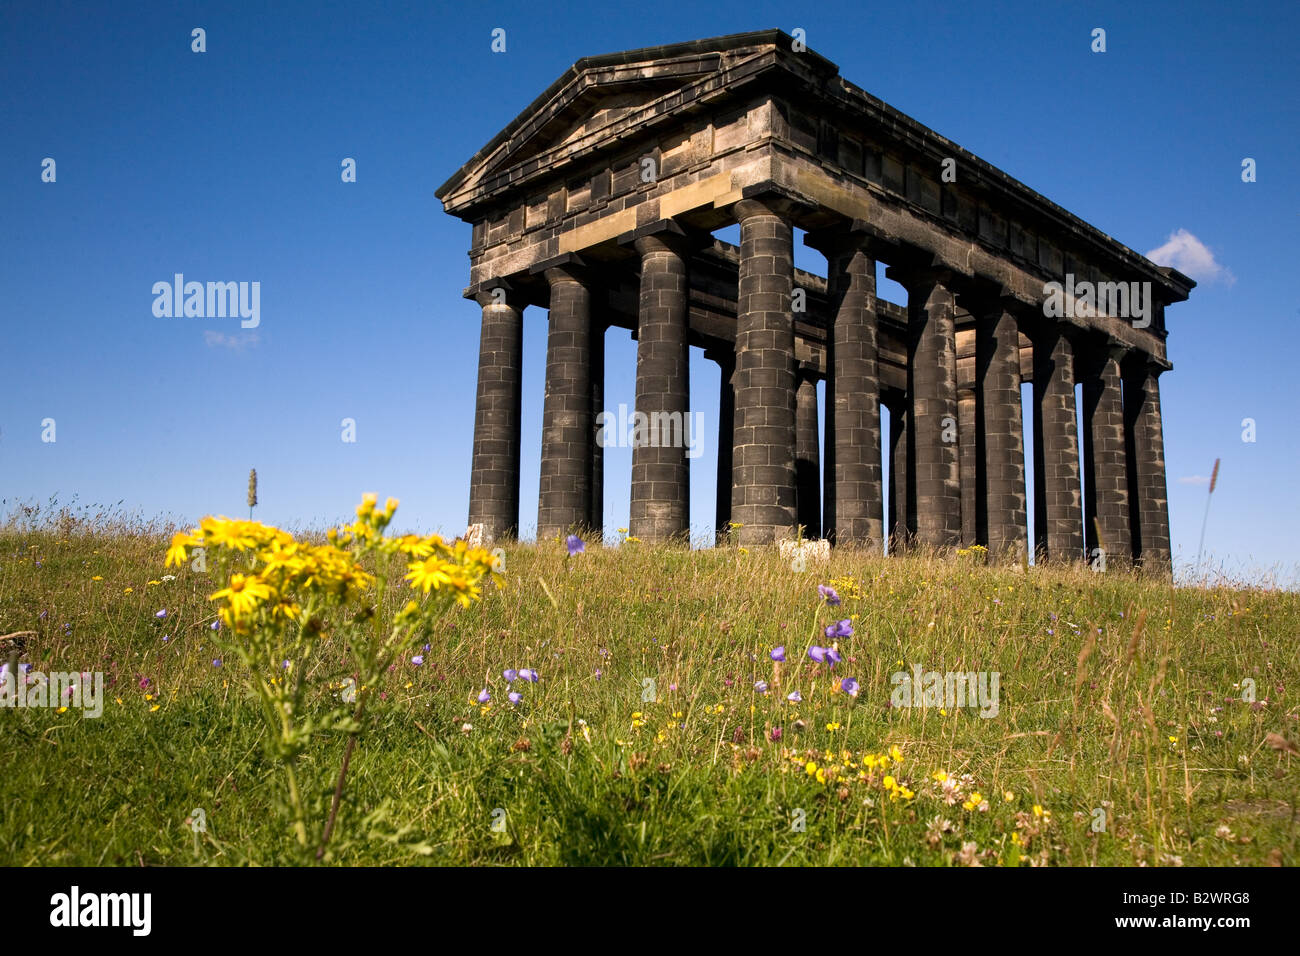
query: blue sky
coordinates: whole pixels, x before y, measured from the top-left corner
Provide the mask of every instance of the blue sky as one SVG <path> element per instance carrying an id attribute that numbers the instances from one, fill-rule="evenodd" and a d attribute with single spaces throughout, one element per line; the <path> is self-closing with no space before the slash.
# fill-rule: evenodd
<path id="1" fill-rule="evenodd" d="M 1300 6 L 1261 2 L 1226 9 L 1210 3 L 717 3 L 454 4 L 111 4 L 96 12 L 80 4 L 9 2 L 0 14 L 0 277 L 5 380 L 0 390 L 0 498 L 112 503 L 189 522 L 206 513 L 241 513 L 249 467 L 258 468 L 263 521 L 320 526 L 347 513 L 364 490 L 402 498 L 401 524 L 425 530 L 464 530 L 480 312 L 460 295 L 468 277 L 469 226 L 443 213 L 433 191 L 578 57 L 769 27 L 805 29 L 810 47 L 838 64 L 844 77 L 972 151 L 1141 253 L 1154 251 L 1201 282 L 1189 301 L 1169 309 L 1171 373 L 1161 378 L 1174 550 L 1184 563 L 1194 559 L 1211 465 L 1224 459 L 1206 534 L 1210 562 L 1247 574 L 1274 567 L 1294 579 L 1300 526 L 1295 358 L 1300 70 Z M 155 318 L 151 286 L 180 272 L 195 280 L 261 282 L 261 325 L 244 330 L 237 319 Z M 523 526 L 535 524 L 546 314 L 530 308 L 525 324 Z M 633 402 L 634 342 L 620 329 L 609 334 L 607 406 Z M 606 528 L 626 526 L 630 451 L 610 448 L 606 466 Z M 693 473 L 692 525 L 702 534 L 713 524 L 713 434 Z M 693 353 L 694 406 L 715 426 L 717 370 Z M 356 158 L 357 183 L 340 182 L 342 158 Z M 1090 51 L 1092 28 L 1107 30 L 1107 52 Z M 1244 157 L 1257 160 L 1258 182 L 1241 182 Z M 490 52 L 493 28 L 506 29 L 507 52 Z M 191 53 L 192 28 L 206 30 L 207 52 Z M 356 420 L 356 443 L 341 441 L 341 419 Z M 40 181 L 45 157 L 56 160 L 56 182 Z M 1242 442 L 1242 419 L 1255 419 L 1256 442 Z M 56 420 L 56 442 L 41 441 L 45 418 Z M 799 264 L 822 270 L 811 252 Z"/>

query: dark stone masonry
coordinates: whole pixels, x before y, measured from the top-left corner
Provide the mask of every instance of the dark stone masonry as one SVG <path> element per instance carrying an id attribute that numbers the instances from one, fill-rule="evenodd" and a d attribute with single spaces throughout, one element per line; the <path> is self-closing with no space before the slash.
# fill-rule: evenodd
<path id="1" fill-rule="evenodd" d="M 719 535 L 733 522 L 741 544 L 769 544 L 798 532 L 843 546 L 880 548 L 985 546 L 994 558 L 1020 560 L 1028 549 L 1025 457 L 1034 465 L 1035 551 L 1041 561 L 1096 560 L 1168 571 L 1170 546 L 1158 376 L 1167 369 L 1165 306 L 1185 300 L 1196 283 L 1175 270 L 1155 265 L 975 156 L 843 79 L 834 64 L 773 30 L 586 58 L 576 63 L 437 191 L 445 210 L 473 225 L 469 297 L 482 305 L 482 324 L 469 516 L 489 540 L 518 534 L 522 324 L 527 305 L 549 310 L 538 524 L 539 539 L 602 523 L 601 428 L 606 328 L 627 328 L 637 341 L 636 408 L 651 424 L 649 439 L 633 447 L 630 533 L 646 541 L 683 540 L 689 531 L 689 445 L 706 437 L 690 434 L 689 347 L 698 346 L 721 370 L 716 517 Z M 795 228 L 827 259 L 825 278 L 793 267 Z M 877 263 L 908 291 L 906 307 L 876 298 Z M 739 223 L 740 247 L 714 240 L 713 231 Z M 824 441 L 818 440 L 817 382 L 825 381 Z M 1022 422 L 1021 387 L 1032 382 L 1032 422 Z M 890 501 L 884 501 L 882 442 L 890 449 Z M 890 410 L 890 432 L 882 437 L 881 406 Z"/>

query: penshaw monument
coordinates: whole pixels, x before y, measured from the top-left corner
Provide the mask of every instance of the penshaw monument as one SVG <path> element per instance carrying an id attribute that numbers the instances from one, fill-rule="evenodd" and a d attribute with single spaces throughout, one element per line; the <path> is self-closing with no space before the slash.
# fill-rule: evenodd
<path id="1" fill-rule="evenodd" d="M 685 420 L 690 410 L 688 359 L 691 345 L 720 366 L 716 528 L 735 522 L 741 544 L 768 544 L 797 533 L 853 548 L 985 546 L 997 558 L 1027 554 L 1026 456 L 1031 455 L 1037 560 L 1069 561 L 1093 556 L 1168 572 L 1170 541 L 1158 376 L 1167 369 L 1165 306 L 1185 300 L 1196 283 L 1175 270 L 1156 265 L 965 150 L 842 78 L 836 66 L 781 31 L 769 30 L 580 59 L 436 191 L 446 211 L 472 225 L 468 296 L 483 308 L 468 520 L 492 539 L 519 531 L 522 322 L 528 305 L 549 310 L 537 529 L 539 539 L 602 522 L 603 335 L 611 325 L 629 329 L 637 342 L 636 412 Z M 684 443 L 641 442 L 632 449 L 630 533 L 649 542 L 688 534 L 690 461 Z M 825 278 L 793 267 L 794 229 L 826 259 Z M 876 298 L 877 262 L 908 292 L 905 306 Z M 817 382 L 825 381 L 824 456 L 819 446 Z M 1022 422 L 1021 383 L 1032 383 L 1032 422 Z M 739 247 L 714 239 L 713 231 L 739 223 Z M 882 444 L 889 449 L 889 501 L 885 501 Z"/>

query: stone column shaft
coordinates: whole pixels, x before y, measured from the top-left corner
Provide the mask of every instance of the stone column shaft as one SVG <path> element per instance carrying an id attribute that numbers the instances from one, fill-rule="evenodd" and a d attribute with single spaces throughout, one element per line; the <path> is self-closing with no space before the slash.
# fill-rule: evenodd
<path id="1" fill-rule="evenodd" d="M 1109 565 L 1130 563 L 1132 554 L 1124 414 L 1122 408 L 1122 385 L 1118 351 L 1102 347 L 1092 356 L 1091 371 L 1083 386 L 1084 428 L 1085 502 L 1086 506 L 1085 539 L 1089 557 L 1094 559 L 1097 548 L 1104 550 Z"/>
<path id="2" fill-rule="evenodd" d="M 591 359 L 591 379 L 590 383 L 593 432 L 590 473 L 591 501 L 588 523 L 595 533 L 603 537 L 603 471 L 605 451 L 596 438 L 600 434 L 599 417 L 604 410 L 605 346 L 605 335 L 607 327 L 605 320 L 593 308 L 590 345 Z"/>
<path id="3" fill-rule="evenodd" d="M 1075 395 L 1074 350 L 1070 339 L 1056 328 L 1044 328 L 1034 341 L 1034 378 L 1035 534 L 1038 559 L 1054 561 L 1077 561 L 1084 557 L 1083 520 L 1079 458 L 1078 426 Z"/>
<path id="4" fill-rule="evenodd" d="M 688 307 L 687 262 L 683 245 L 678 239 L 656 234 L 635 240 L 635 246 L 642 259 L 637 337 L 636 411 L 646 417 L 647 433 L 639 437 L 632 454 L 630 533 L 644 541 L 656 542 L 689 536 L 689 467 L 687 430 L 690 426 L 689 398 Z"/>
<path id="5" fill-rule="evenodd" d="M 817 388 L 815 381 L 810 375 L 797 375 L 798 383 L 796 393 L 796 474 L 798 523 L 804 527 L 803 535 L 806 539 L 822 538 L 820 452 Z"/>
<path id="6" fill-rule="evenodd" d="M 483 293 L 477 298 L 483 309 L 476 402 L 468 523 L 485 525 L 485 540 L 514 537 L 518 533 L 521 425 L 522 303 L 502 289 Z"/>
<path id="7" fill-rule="evenodd" d="M 794 327 L 791 306 L 793 268 L 791 223 L 771 205 L 758 200 L 743 200 L 735 206 L 742 231 L 737 312 L 732 520 L 742 524 L 738 537 L 741 544 L 769 544 L 792 533 L 796 524 Z"/>
<path id="8" fill-rule="evenodd" d="M 551 288 L 539 490 L 538 537 L 542 541 L 589 525 L 592 514 L 592 454 L 594 443 L 591 382 L 591 292 L 585 280 L 569 269 L 554 268 L 544 271 Z"/>
<path id="9" fill-rule="evenodd" d="M 1125 382 L 1125 411 L 1130 427 L 1132 458 L 1131 471 L 1136 500 L 1129 505 L 1138 518 L 1134 523 L 1134 551 L 1144 570 L 1167 574 L 1171 572 L 1171 550 L 1161 408 L 1158 378 L 1160 370 L 1147 365 Z"/>
<path id="10" fill-rule="evenodd" d="M 715 540 L 721 542 L 726 539 L 732 512 L 734 417 L 735 402 L 733 380 L 735 372 L 735 356 L 734 349 L 716 355 L 720 370 L 715 515 Z"/>
<path id="11" fill-rule="evenodd" d="M 823 498 L 823 532 L 834 544 L 881 549 L 884 537 L 879 375 L 875 260 L 862 246 L 862 239 L 849 235 L 819 244 L 827 258 L 830 311 L 827 340 L 825 491 Z"/>
<path id="12" fill-rule="evenodd" d="M 978 492 L 982 501 L 983 540 L 992 557 L 1020 561 L 1027 559 L 1026 497 L 1022 415 L 1019 331 L 1016 317 L 1004 308 L 996 307 L 977 318 L 976 343 L 976 375 L 980 409 L 979 447 L 980 476 Z"/>
<path id="13" fill-rule="evenodd" d="M 908 290 L 909 329 L 913 338 L 909 368 L 911 414 L 908 421 L 909 467 L 915 492 L 915 531 L 918 544 L 936 548 L 949 548 L 958 544 L 961 536 L 961 507 L 957 434 L 957 396 L 954 298 L 942 274 L 925 271 L 903 277 Z"/>
<path id="14" fill-rule="evenodd" d="M 905 550 L 914 531 L 911 517 L 914 507 L 914 492 L 911 486 L 908 465 L 908 453 L 907 418 L 909 401 L 902 395 L 890 408 L 890 493 L 889 528 L 891 552 L 901 552 Z"/>
<path id="15" fill-rule="evenodd" d="M 958 405 L 957 428 L 961 501 L 961 542 L 964 547 L 987 543 L 983 496 L 979 489 L 980 468 L 976 465 L 979 449 L 979 438 L 977 434 L 978 404 L 976 390 L 958 389 Z"/>

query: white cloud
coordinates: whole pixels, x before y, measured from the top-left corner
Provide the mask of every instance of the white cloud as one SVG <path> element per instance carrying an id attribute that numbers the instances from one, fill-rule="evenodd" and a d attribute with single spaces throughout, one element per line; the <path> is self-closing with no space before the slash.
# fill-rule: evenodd
<path id="1" fill-rule="evenodd" d="M 1146 253 L 1146 257 L 1160 265 L 1169 266 L 1198 281 L 1223 281 L 1229 285 L 1235 283 L 1235 275 L 1216 261 L 1213 253 L 1196 236 L 1184 229 L 1179 229 L 1170 234 L 1166 243 Z"/>
<path id="2" fill-rule="evenodd" d="M 1208 485 L 1210 480 L 1208 476 L 1195 475 L 1191 476 L 1179 477 L 1177 480 L 1179 484 L 1196 485 Z"/>
<path id="3" fill-rule="evenodd" d="M 260 337 L 256 332 L 227 335 L 221 332 L 210 330 L 204 330 L 204 344 L 212 348 L 226 348 L 238 351 L 250 346 L 256 346 L 260 341 Z"/>

